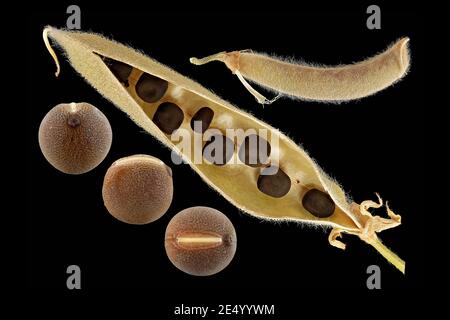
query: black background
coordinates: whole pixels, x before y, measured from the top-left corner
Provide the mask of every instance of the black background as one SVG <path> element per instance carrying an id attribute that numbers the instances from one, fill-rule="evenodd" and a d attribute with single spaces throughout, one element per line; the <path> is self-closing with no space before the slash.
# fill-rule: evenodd
<path id="1" fill-rule="evenodd" d="M 232 288 L 240 303 L 251 303 L 252 292 L 264 297 L 256 302 L 270 303 L 286 293 L 307 288 L 366 288 L 366 267 L 376 263 L 382 270 L 382 288 L 409 288 L 423 285 L 423 248 L 419 220 L 423 210 L 424 103 L 421 78 L 423 35 L 419 16 L 411 9 L 382 6 L 382 30 L 366 29 L 366 5 L 335 7 L 320 5 L 282 11 L 270 5 L 260 5 L 257 11 L 219 11 L 199 12 L 193 4 L 190 12 L 164 11 L 138 6 L 96 7 L 82 4 L 82 30 L 98 32 L 141 50 L 153 58 L 192 78 L 244 110 L 280 129 L 309 152 L 325 170 L 338 180 L 357 202 L 374 198 L 377 191 L 404 220 L 401 226 L 381 233 L 380 238 L 406 261 L 406 277 L 391 266 L 372 248 L 353 236 L 343 236 L 348 248 L 344 252 L 327 244 L 328 231 L 307 227 L 294 223 L 271 223 L 243 214 L 210 188 L 186 165 L 171 165 L 170 151 L 141 129 L 86 83 L 58 53 L 62 67 L 60 78 L 54 78 L 55 66 L 43 44 L 41 33 L 45 25 L 64 27 L 67 16 L 65 3 L 33 10 L 28 22 L 28 255 L 28 282 L 30 287 L 66 289 L 66 267 L 74 263 L 82 268 L 82 290 L 98 288 L 154 288 L 188 293 L 179 302 L 198 301 L 195 297 L 212 297 L 207 293 L 214 289 L 215 297 Z M 224 65 L 216 63 L 201 67 L 191 65 L 187 59 L 192 56 L 200 57 L 221 51 L 248 49 L 329 65 L 351 63 L 376 54 L 403 35 L 411 37 L 412 69 L 401 82 L 373 96 L 339 105 L 283 99 L 263 109 Z M 52 167 L 40 152 L 37 137 L 40 121 L 53 106 L 60 103 L 83 101 L 96 105 L 107 117 L 113 127 L 113 145 L 107 157 L 94 171 L 78 176 L 65 175 Z M 174 197 L 171 207 L 160 220 L 144 226 L 127 225 L 116 220 L 104 209 L 101 193 L 103 177 L 109 165 L 118 158 L 142 152 L 155 156 L 172 166 L 174 181 Z M 208 277 L 192 277 L 177 270 L 166 257 L 163 242 L 166 225 L 175 214 L 185 208 L 198 205 L 211 206 L 225 213 L 234 224 L 238 238 L 237 252 L 231 264 L 221 273 Z M 162 295 L 161 305 L 176 303 Z M 384 209 L 377 214 L 385 215 Z"/>

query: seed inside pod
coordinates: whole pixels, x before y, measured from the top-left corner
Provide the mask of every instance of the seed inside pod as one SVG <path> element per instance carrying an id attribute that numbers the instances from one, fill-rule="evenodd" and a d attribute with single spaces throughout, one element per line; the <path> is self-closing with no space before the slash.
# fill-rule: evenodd
<path id="1" fill-rule="evenodd" d="M 268 170 L 273 170 L 273 168 L 269 167 L 263 169 L 257 181 L 257 186 L 260 191 L 270 196 L 277 198 L 283 197 L 285 195 L 289 192 L 291 185 L 291 181 L 288 175 L 284 171 L 279 168 L 275 174 L 268 175 Z"/>
<path id="2" fill-rule="evenodd" d="M 214 116 L 214 113 L 212 109 L 207 107 L 202 107 L 204 108 L 199 109 L 192 118 L 190 124 L 192 129 L 197 132 L 202 133 L 204 133 L 209 127 Z M 201 128 L 197 128 L 195 125 L 195 122 L 200 122 L 196 124 L 198 125 L 201 124 Z"/>
<path id="3" fill-rule="evenodd" d="M 309 212 L 313 215 L 319 218 L 325 218 L 329 217 L 334 213 L 335 209 L 335 204 L 329 195 L 326 193 L 316 189 L 312 189 L 307 191 L 303 198 L 302 203 L 303 207 Z"/>
<path id="4" fill-rule="evenodd" d="M 268 163 L 268 159 L 271 151 L 271 147 L 267 140 L 255 134 L 251 134 L 246 137 L 239 150 L 239 159 L 244 163 L 252 167 L 258 167 L 264 164 Z"/>
<path id="5" fill-rule="evenodd" d="M 71 103 L 69 104 L 60 104 L 51 109 L 46 115 L 40 124 L 38 137 L 41 150 L 47 161 L 57 169 L 68 174 L 81 174 L 89 171 L 93 169 L 103 161 L 109 151 L 112 141 L 112 131 L 108 120 L 102 112 L 92 105 L 87 103 Z"/>
<path id="6" fill-rule="evenodd" d="M 131 74 L 132 68 L 131 66 L 122 62 L 109 58 L 104 57 L 103 59 L 105 63 L 117 79 L 123 84 L 127 87 L 129 86 L 128 79 L 129 75 Z"/>
<path id="7" fill-rule="evenodd" d="M 153 117 L 154 122 L 163 132 L 167 134 L 171 134 L 180 127 L 182 123 L 184 118 L 184 114 L 180 107 L 173 103 L 169 102 L 165 102 L 160 104 Z"/>
<path id="8" fill-rule="evenodd" d="M 213 135 L 205 145 L 203 149 L 203 156 L 207 161 L 216 165 L 223 165 L 229 162 L 233 156 L 234 150 L 234 144 L 232 140 L 225 136 L 221 134 Z"/>
<path id="9" fill-rule="evenodd" d="M 154 157 L 146 155 L 134 155 L 116 160 L 107 171 L 104 179 L 102 193 L 105 206 L 111 215 L 123 222 L 134 224 L 145 224 L 159 219 L 169 208 L 172 200 L 173 193 L 172 170 L 160 160 Z"/>
<path id="10" fill-rule="evenodd" d="M 230 263 L 234 256 L 236 249 L 237 240 L 234 227 L 229 219 L 221 212 L 212 208 L 206 207 L 191 207 L 180 212 L 172 218 L 167 227 L 165 237 L 165 247 L 168 258 L 178 269 L 191 275 L 200 276 L 205 276 L 212 275 L 221 271 Z"/>
<path id="11" fill-rule="evenodd" d="M 139 97 L 145 102 L 152 103 L 156 102 L 162 98 L 167 90 L 168 86 L 168 82 L 155 76 L 151 75 L 147 73 L 143 73 L 136 85 L 136 92 Z"/>

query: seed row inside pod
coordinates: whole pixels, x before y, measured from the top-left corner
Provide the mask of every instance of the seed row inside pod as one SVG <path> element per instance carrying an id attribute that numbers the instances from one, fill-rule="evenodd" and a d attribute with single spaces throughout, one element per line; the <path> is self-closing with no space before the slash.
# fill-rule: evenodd
<path id="1" fill-rule="evenodd" d="M 230 119 L 233 114 L 221 112 L 221 106 L 201 98 L 194 93 L 187 91 L 182 93 L 179 87 L 167 81 L 110 58 L 101 57 L 108 67 L 145 113 L 164 134 L 170 139 L 170 135 L 177 129 L 182 128 L 191 131 L 193 138 L 195 133 L 201 134 L 212 127 L 224 133 L 227 128 L 215 115 L 220 114 Z M 273 198 L 280 198 L 284 196 L 290 191 L 293 184 L 300 187 L 294 189 L 293 196 L 297 193 L 298 205 L 303 207 L 313 216 L 318 218 L 329 217 L 335 212 L 335 205 L 327 193 L 316 189 L 314 185 L 304 185 L 299 177 L 293 182 L 294 177 L 290 177 L 283 170 L 284 164 L 280 163 L 280 167 L 275 168 L 276 173 L 272 174 L 265 173 L 269 169 L 252 169 L 262 167 L 261 158 L 265 158 L 265 163 L 270 157 L 271 146 L 269 142 L 256 134 L 246 135 L 243 142 L 239 145 L 224 134 L 217 134 L 210 137 L 208 141 L 203 142 L 202 154 L 208 165 L 212 164 L 218 166 L 228 166 L 236 151 L 241 162 L 246 165 L 232 168 L 224 167 L 224 171 L 229 171 L 249 172 L 248 176 L 253 182 L 252 188 L 255 193 L 259 191 Z M 217 144 L 222 147 L 222 158 L 216 159 L 215 154 Z M 194 126 L 195 121 L 201 121 L 201 130 L 197 132 Z M 266 150 L 265 154 L 261 155 L 260 148 Z M 250 148 L 256 144 L 257 148 Z"/>
<path id="2" fill-rule="evenodd" d="M 49 27 L 44 30 L 44 37 L 52 53 L 47 37 L 53 39 L 65 52 L 70 63 L 93 87 L 131 117 L 133 121 L 181 156 L 208 184 L 238 208 L 254 216 L 265 219 L 288 220 L 334 227 L 329 239 L 332 245 L 343 248 L 343 244 L 335 238 L 344 232 L 356 235 L 376 248 L 400 270 L 404 271 L 404 262 L 383 245 L 375 233 L 400 225 L 400 218 L 388 210 L 391 219 L 372 217 L 367 210 L 378 205 L 368 201 L 361 206 L 349 200 L 340 186 L 325 174 L 303 149 L 278 130 L 226 102 L 197 83 L 135 50 L 96 34 L 58 30 Z M 184 137 L 192 148 L 196 144 L 195 138 L 204 135 L 201 146 L 204 161 L 194 161 L 190 148 L 181 148 L 173 136 L 179 131 L 191 133 Z M 239 139 L 228 135 L 230 129 L 243 132 L 252 132 Z M 197 130 L 194 123 L 197 118 L 204 125 Z M 250 140 L 257 141 L 256 147 L 252 144 Z M 218 159 L 216 151 L 222 154 Z"/>

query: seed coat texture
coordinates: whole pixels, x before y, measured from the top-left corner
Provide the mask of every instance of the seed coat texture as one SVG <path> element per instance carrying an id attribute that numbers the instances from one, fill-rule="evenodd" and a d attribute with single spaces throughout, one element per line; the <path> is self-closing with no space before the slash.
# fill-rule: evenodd
<path id="1" fill-rule="evenodd" d="M 410 65 L 410 56 L 408 46 L 409 38 L 405 37 L 400 39 L 383 52 L 371 58 L 354 64 L 329 67 L 317 67 L 302 63 L 294 63 L 269 56 L 265 54 L 255 53 L 250 50 L 217 53 L 201 59 L 195 58 L 190 58 L 191 64 L 200 65 L 213 61 L 221 61 L 234 73 L 259 103 L 269 104 L 278 99 L 269 100 L 254 89 L 245 79 L 249 80 L 279 94 L 299 98 L 305 100 L 336 102 L 358 99 L 371 95 L 386 88 L 399 80 L 406 75 Z"/>
<path id="2" fill-rule="evenodd" d="M 38 135 L 39 145 L 44 156 L 51 165 L 60 171 L 69 174 L 80 174 L 85 173 L 95 168 L 104 160 L 110 149 L 112 142 L 112 130 L 109 121 L 103 113 L 91 104 L 85 103 L 64 103 L 56 106 L 49 111 L 43 119 L 40 125 Z"/>
<path id="3" fill-rule="evenodd" d="M 206 207 L 191 207 L 180 212 L 174 216 L 167 226 L 165 237 L 165 247 L 168 258 L 178 269 L 189 274 L 197 276 L 207 276 L 215 274 L 227 267 L 232 260 L 235 254 L 237 242 L 236 233 L 233 225 L 229 219 L 221 212 L 212 208 Z"/>
<path id="4" fill-rule="evenodd" d="M 160 218 L 168 209 L 172 201 L 173 193 L 173 188 L 172 173 L 171 169 L 160 160 L 154 157 L 147 155 L 133 155 L 116 160 L 109 168 L 106 173 L 103 184 L 102 193 L 104 204 L 110 214 L 119 220 L 126 223 L 133 224 L 146 224 L 154 221 Z"/>
<path id="5" fill-rule="evenodd" d="M 311 158 L 302 148 L 278 130 L 235 107 L 195 82 L 135 50 L 96 34 L 59 30 L 48 26 L 44 31 L 44 38 L 53 57 L 56 57 L 48 42 L 47 36 L 54 40 L 64 52 L 72 66 L 98 91 L 128 115 L 137 124 L 179 155 L 200 175 L 202 179 L 234 205 L 248 214 L 264 219 L 273 220 L 290 220 L 310 224 L 314 224 L 333 228 L 329 237 L 330 244 L 342 249 L 346 246 L 336 238 L 343 232 L 359 236 L 362 240 L 376 248 L 382 255 L 403 272 L 405 262 L 382 244 L 376 234 L 380 231 L 400 225 L 400 217 L 387 208 L 389 219 L 371 215 L 370 210 L 382 206 L 383 202 L 364 201 L 358 204 L 349 199 L 339 184 L 328 176 Z M 220 166 L 205 160 L 199 163 L 170 139 L 169 135 L 156 125 L 153 119 L 159 105 L 165 102 L 175 103 L 183 111 L 184 119 L 179 127 L 191 132 L 191 146 L 195 143 L 191 120 L 200 107 L 208 107 L 215 113 L 209 128 L 218 130 L 223 133 L 229 128 L 248 130 L 268 130 L 267 141 L 272 141 L 272 136 L 278 139 L 277 151 L 272 147 L 269 162 L 274 154 L 279 155 L 279 166 L 291 181 L 289 191 L 279 198 L 263 192 L 258 187 L 258 179 L 263 168 L 250 166 L 232 161 Z M 302 205 L 302 198 L 309 189 L 316 189 L 328 194 L 333 201 L 336 207 L 332 215 L 325 218 L 317 218 Z M 168 82 L 166 93 L 156 103 L 146 103 L 136 93 L 136 84 L 143 72 Z M 105 64 L 101 56 L 119 61 L 134 67 L 128 79 L 129 87 L 123 85 Z M 241 147 L 232 141 L 234 147 L 232 159 L 237 157 L 236 152 Z"/>

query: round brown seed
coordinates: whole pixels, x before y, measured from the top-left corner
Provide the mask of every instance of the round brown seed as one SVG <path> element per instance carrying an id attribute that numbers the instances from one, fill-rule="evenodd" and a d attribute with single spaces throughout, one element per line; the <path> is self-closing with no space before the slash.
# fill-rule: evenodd
<path id="1" fill-rule="evenodd" d="M 255 134 L 252 134 L 245 137 L 244 141 L 240 147 L 238 155 L 240 160 L 247 165 L 253 167 L 258 167 L 264 164 L 268 163 L 268 159 L 271 151 L 271 147 L 267 140 Z"/>
<path id="2" fill-rule="evenodd" d="M 129 86 L 128 79 L 130 75 L 132 70 L 131 66 L 122 62 L 109 58 L 104 57 L 106 58 L 103 59 L 105 63 L 114 75 L 119 81 L 127 87 Z"/>
<path id="3" fill-rule="evenodd" d="M 147 155 L 134 155 L 119 159 L 113 163 L 106 173 L 103 184 L 102 193 L 105 206 L 111 215 L 123 222 L 134 224 L 145 224 L 159 219 L 169 208 L 173 197 L 173 190 L 172 173 L 171 169 L 160 160 L 154 157 Z"/>
<path id="4" fill-rule="evenodd" d="M 69 104 L 60 104 L 51 109 L 46 115 L 40 124 L 38 136 L 39 144 L 42 152 L 45 157 L 52 166 L 61 171 L 68 174 L 81 174 L 89 171 L 95 168 L 103 161 L 110 149 L 112 141 L 112 130 L 108 120 L 102 112 L 92 105 L 87 103 L 71 103 Z"/>
<path id="5" fill-rule="evenodd" d="M 172 218 L 167 227 L 165 237 L 165 247 L 168 258 L 178 269 L 191 275 L 200 276 L 205 276 L 212 275 L 221 271 L 230 263 L 234 256 L 236 249 L 237 240 L 235 230 L 230 220 L 221 212 L 212 208 L 206 207 L 191 207 L 180 212 Z"/>
<path id="6" fill-rule="evenodd" d="M 167 90 L 168 86 L 168 82 L 167 81 L 147 73 L 143 73 L 139 79 L 136 85 L 136 92 L 139 97 L 144 101 L 148 103 L 152 103 L 156 102 L 162 98 Z"/>
<path id="7" fill-rule="evenodd" d="M 284 171 L 279 168 L 269 167 L 263 169 L 257 181 L 257 186 L 260 191 L 270 196 L 277 198 L 283 197 L 285 195 L 289 192 L 291 185 L 291 181 L 288 175 Z M 276 169 L 278 169 L 276 173 L 272 174 Z"/>
<path id="8" fill-rule="evenodd" d="M 196 132 L 200 133 L 204 133 L 209 127 L 211 123 L 214 116 L 214 111 L 211 109 L 207 107 L 202 107 L 204 108 L 199 109 L 192 118 L 190 124 L 192 129 Z M 196 121 L 201 123 L 201 128 L 196 128 L 195 123 L 196 125 Z M 198 122 L 197 125 L 198 126 L 199 126 Z"/>
<path id="9" fill-rule="evenodd" d="M 163 132 L 167 134 L 171 134 L 180 127 L 184 119 L 184 114 L 180 107 L 173 103 L 169 102 L 165 102 L 160 104 L 153 117 L 154 122 Z"/>
<path id="10" fill-rule="evenodd" d="M 335 204 L 329 195 L 326 193 L 316 189 L 312 189 L 307 191 L 304 196 L 302 202 L 303 207 L 309 212 L 316 217 L 321 218 L 325 218 L 331 216 L 334 212 L 335 208 Z"/>
<path id="11" fill-rule="evenodd" d="M 221 134 L 214 134 L 206 143 L 203 148 L 203 156 L 207 161 L 216 165 L 223 165 L 229 162 L 233 156 L 234 150 L 234 144 L 232 140 L 225 136 Z"/>

